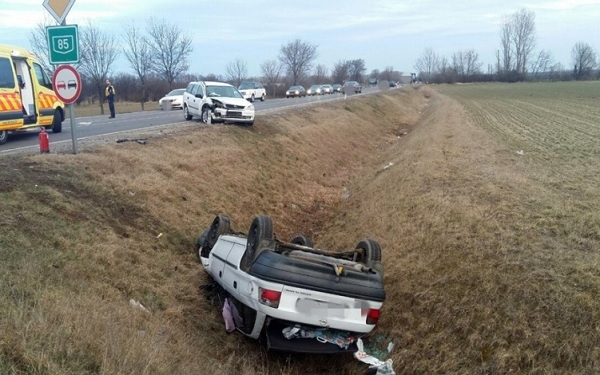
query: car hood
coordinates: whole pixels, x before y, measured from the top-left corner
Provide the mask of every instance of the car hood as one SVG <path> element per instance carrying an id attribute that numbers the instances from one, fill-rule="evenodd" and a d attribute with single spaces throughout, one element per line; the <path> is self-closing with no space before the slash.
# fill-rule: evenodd
<path id="1" fill-rule="evenodd" d="M 241 98 L 221 97 L 215 97 L 213 98 L 209 98 L 214 102 L 220 102 L 224 104 L 228 104 L 245 107 L 250 105 L 252 104 L 245 99 Z"/>

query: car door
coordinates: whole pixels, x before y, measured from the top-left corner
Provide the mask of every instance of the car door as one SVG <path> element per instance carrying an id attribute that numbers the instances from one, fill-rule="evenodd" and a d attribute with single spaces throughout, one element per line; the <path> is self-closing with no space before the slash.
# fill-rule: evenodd
<path id="1" fill-rule="evenodd" d="M 21 126 L 23 123 L 23 112 L 22 101 L 20 93 L 20 87 L 18 87 L 12 61 L 9 57 L 0 56 L 0 131 L 5 129 L 9 130 Z"/>
<path id="2" fill-rule="evenodd" d="M 189 109 L 189 113 L 194 115 L 199 116 L 202 102 L 202 98 L 204 97 L 202 87 L 200 84 L 194 84 L 191 90 L 190 95 L 188 102 Z"/>

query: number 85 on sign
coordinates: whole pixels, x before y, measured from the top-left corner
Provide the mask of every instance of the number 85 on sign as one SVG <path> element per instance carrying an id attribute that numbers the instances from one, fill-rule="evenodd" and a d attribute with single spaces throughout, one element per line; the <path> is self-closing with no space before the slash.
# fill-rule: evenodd
<path id="1" fill-rule="evenodd" d="M 50 62 L 52 64 L 70 64 L 79 63 L 78 32 L 77 25 L 66 25 L 64 26 L 50 26 L 46 27 L 47 38 L 48 42 Z"/>

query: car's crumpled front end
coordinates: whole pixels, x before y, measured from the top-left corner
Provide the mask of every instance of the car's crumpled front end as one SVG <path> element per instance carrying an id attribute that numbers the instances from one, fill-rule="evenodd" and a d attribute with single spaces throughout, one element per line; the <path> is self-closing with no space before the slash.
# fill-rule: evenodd
<path id="1" fill-rule="evenodd" d="M 227 100 L 224 98 L 218 100 L 213 98 L 212 101 L 212 120 L 218 122 L 228 122 L 253 123 L 255 116 L 255 110 L 254 105 L 245 100 L 232 98 L 227 98 Z"/>

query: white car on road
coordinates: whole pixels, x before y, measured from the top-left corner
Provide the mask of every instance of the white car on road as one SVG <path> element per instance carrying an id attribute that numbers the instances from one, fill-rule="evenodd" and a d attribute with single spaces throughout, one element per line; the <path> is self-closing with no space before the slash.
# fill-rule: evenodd
<path id="1" fill-rule="evenodd" d="M 310 239 L 302 235 L 294 237 L 289 243 L 275 239 L 271 219 L 266 216 L 256 216 L 252 222 L 247 236 L 231 230 L 230 219 L 225 215 L 218 215 L 198 239 L 196 247 L 198 258 L 215 284 L 207 290 L 217 290 L 224 312 L 225 321 L 229 331 L 236 330 L 253 339 L 265 338 L 268 349 L 292 352 L 317 353 L 334 353 L 353 352 L 357 350 L 356 341 L 373 330 L 378 321 L 385 297 L 381 259 L 381 249 L 376 241 L 368 239 L 361 240 L 355 249 L 339 252 L 330 252 L 314 248 Z"/>
<path id="2" fill-rule="evenodd" d="M 185 91 L 185 87 L 180 89 L 175 89 L 171 91 L 159 100 L 159 108 L 163 110 L 178 109 L 183 109 L 183 95 Z"/>
<path id="3" fill-rule="evenodd" d="M 245 99 L 251 102 L 255 102 L 255 99 L 259 99 L 263 102 L 266 98 L 266 90 L 263 85 L 259 82 L 242 82 L 238 88 L 238 89 Z"/>
<path id="4" fill-rule="evenodd" d="M 199 81 L 195 82 L 191 82 L 187 87 L 183 95 L 183 110 L 185 120 L 191 120 L 195 116 L 200 118 L 203 123 L 224 122 L 237 123 L 249 125 L 253 125 L 255 118 L 255 110 L 254 105 L 244 99 L 240 92 L 230 84 L 218 82 L 206 81 Z"/>

